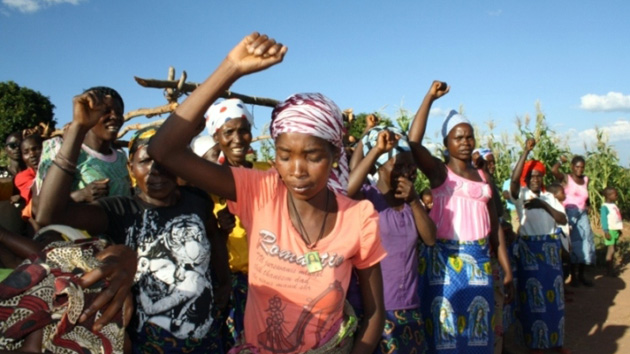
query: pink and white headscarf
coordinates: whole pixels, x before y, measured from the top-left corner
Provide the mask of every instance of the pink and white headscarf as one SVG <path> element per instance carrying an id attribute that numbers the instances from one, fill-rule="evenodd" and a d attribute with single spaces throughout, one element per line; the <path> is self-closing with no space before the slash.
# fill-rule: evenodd
<path id="1" fill-rule="evenodd" d="M 347 189 L 349 169 L 343 144 L 343 138 L 345 130 L 341 110 L 332 100 L 319 93 L 299 93 L 291 96 L 275 107 L 272 113 L 272 120 L 270 128 L 271 136 L 275 141 L 280 134 L 287 133 L 299 133 L 308 134 L 331 142 L 335 147 L 339 148 L 341 153 L 337 168 L 333 168 L 327 185 L 337 193 L 346 194 Z"/>

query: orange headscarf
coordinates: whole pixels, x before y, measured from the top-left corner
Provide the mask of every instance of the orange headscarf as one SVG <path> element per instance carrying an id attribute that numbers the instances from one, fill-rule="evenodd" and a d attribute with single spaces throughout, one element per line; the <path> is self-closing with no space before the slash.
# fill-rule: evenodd
<path id="1" fill-rule="evenodd" d="M 522 173 L 521 174 L 520 180 L 521 186 L 526 187 L 527 187 L 526 178 L 526 177 L 532 173 L 532 171 L 537 171 L 541 172 L 543 176 L 546 174 L 546 168 L 544 164 L 540 161 L 536 160 L 530 160 L 525 162 Z"/>

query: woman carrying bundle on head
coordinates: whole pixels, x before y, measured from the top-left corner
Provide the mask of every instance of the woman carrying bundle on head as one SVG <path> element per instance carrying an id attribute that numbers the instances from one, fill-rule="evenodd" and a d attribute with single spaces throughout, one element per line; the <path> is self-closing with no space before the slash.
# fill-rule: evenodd
<path id="1" fill-rule="evenodd" d="M 447 153 L 446 162 L 437 159 L 421 143 L 426 127 L 429 111 L 433 102 L 447 93 L 450 89 L 444 82 L 434 81 L 417 112 L 409 134 L 409 143 L 419 168 L 429 179 L 435 205 L 429 214 L 437 228 L 437 244 L 428 250 L 427 268 L 428 288 L 422 304 L 430 353 L 493 353 L 493 313 L 494 303 L 492 274 L 490 260 L 490 248 L 494 250 L 505 273 L 504 284 L 509 295 L 512 285 L 512 275 L 505 246 L 499 239 L 498 219 L 490 185 L 490 177 L 484 170 L 474 168 L 472 164 L 472 154 L 475 144 L 473 127 L 467 119 L 453 111 L 448 114 L 442 126 L 442 134 Z"/>
<path id="2" fill-rule="evenodd" d="M 383 328 L 384 318 L 382 280 L 379 263 L 386 254 L 379 241 L 377 213 L 369 202 L 357 202 L 345 196 L 348 169 L 343 147 L 343 118 L 336 104 L 321 94 L 296 94 L 276 106 L 272 114 L 271 133 L 276 148 L 275 169 L 262 171 L 213 164 L 198 157 L 188 150 L 185 144 L 192 136 L 205 111 L 219 95 L 240 77 L 269 67 L 282 61 L 287 48 L 264 35 L 255 33 L 244 38 L 228 55 L 211 76 L 188 97 L 166 121 L 149 147 L 150 156 L 191 183 L 228 200 L 228 208 L 245 224 L 249 246 L 248 297 L 245 312 L 245 328 L 241 344 L 232 352 L 289 353 L 343 351 L 357 353 L 368 353 L 374 350 Z M 357 268 L 365 310 L 364 326 L 351 338 L 356 321 L 349 306 L 344 304 L 352 267 Z"/>
<path id="3" fill-rule="evenodd" d="M 567 224 L 567 219 L 562 206 L 554 195 L 544 190 L 543 179 L 546 169 L 542 162 L 535 160 L 526 161 L 528 155 L 536 145 L 535 139 L 529 138 L 512 174 L 510 189 L 512 200 L 518 212 L 520 221 L 519 237 L 516 243 L 517 271 L 516 275 L 520 302 L 520 318 L 524 334 L 525 344 L 536 353 L 546 349 L 553 348 L 562 353 L 570 352 L 564 348 L 564 280 L 562 274 L 561 248 L 560 237 L 556 232 L 557 226 Z"/>

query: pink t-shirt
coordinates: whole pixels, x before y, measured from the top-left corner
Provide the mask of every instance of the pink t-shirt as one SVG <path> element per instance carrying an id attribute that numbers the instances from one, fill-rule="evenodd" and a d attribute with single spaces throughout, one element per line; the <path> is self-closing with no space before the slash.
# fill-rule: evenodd
<path id="1" fill-rule="evenodd" d="M 586 202 L 589 197 L 587 186 L 588 186 L 588 177 L 584 176 L 584 184 L 582 185 L 577 184 L 570 175 L 567 175 L 567 183 L 565 187 L 565 192 L 566 198 L 563 204 L 565 208 L 576 208 L 583 211 L 586 207 Z"/>
<path id="2" fill-rule="evenodd" d="M 437 231 L 436 238 L 441 239 L 467 241 L 474 241 L 487 237 L 490 232 L 490 219 L 487 204 L 491 197 L 491 187 L 485 181 L 485 176 L 480 169 L 479 174 L 484 182 L 471 181 L 456 174 L 447 167 L 447 177 L 443 184 L 432 190 L 434 205 L 429 215 L 436 225 Z"/>
<path id="3" fill-rule="evenodd" d="M 258 348 L 263 353 L 299 353 L 320 346 L 325 335 L 342 318 L 343 308 L 352 268 L 364 269 L 373 266 L 387 255 L 379 239 L 378 215 L 369 201 L 356 201 L 336 193 L 338 211 L 333 232 L 318 242 L 313 250 L 308 249 L 301 237 L 291 223 L 287 203 L 287 190 L 275 169 L 267 171 L 239 168 L 232 168 L 237 194 L 237 202 L 228 202 L 229 210 L 239 217 L 246 229 L 249 243 L 249 288 L 244 321 L 246 342 Z M 309 274 L 306 264 L 307 253 L 318 251 L 323 270 Z"/>

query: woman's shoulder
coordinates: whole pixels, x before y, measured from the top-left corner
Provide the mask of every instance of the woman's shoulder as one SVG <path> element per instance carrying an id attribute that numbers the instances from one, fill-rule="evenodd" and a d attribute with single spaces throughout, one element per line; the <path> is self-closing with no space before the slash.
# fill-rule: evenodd
<path id="1" fill-rule="evenodd" d="M 339 212 L 343 213 L 347 215 L 355 215 L 358 217 L 363 217 L 363 218 L 376 213 L 372 202 L 367 199 L 360 200 L 356 200 L 342 194 L 334 193 L 336 194 L 339 210 Z"/>

